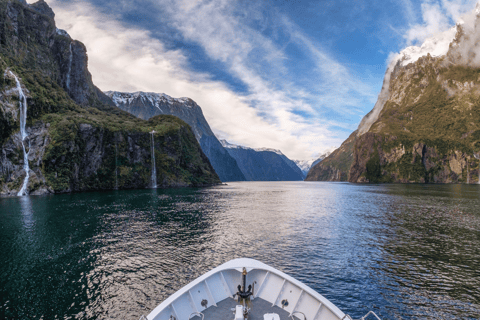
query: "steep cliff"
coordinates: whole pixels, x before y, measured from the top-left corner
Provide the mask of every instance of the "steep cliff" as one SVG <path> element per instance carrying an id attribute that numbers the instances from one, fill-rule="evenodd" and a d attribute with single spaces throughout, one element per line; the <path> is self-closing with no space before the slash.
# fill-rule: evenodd
<path id="1" fill-rule="evenodd" d="M 465 17 L 465 20 L 437 37 L 428 39 L 421 47 L 410 47 L 401 52 L 389 65 L 385 78 L 384 85 L 374 108 L 362 121 L 358 130 L 347 139 L 342 146 L 320 164 L 312 168 L 307 179 L 316 180 L 335 180 L 338 175 L 352 182 L 448 183 L 479 183 L 480 125 L 480 57 L 477 53 L 479 49 L 480 31 L 479 16 L 480 8 L 477 4 L 476 10 Z"/>
<path id="2" fill-rule="evenodd" d="M 105 94 L 112 99 L 117 107 L 134 115 L 139 118 L 147 120 L 156 115 L 164 114 L 177 116 L 191 126 L 202 149 L 222 181 L 244 181 L 245 177 L 235 161 L 217 139 L 206 120 L 200 107 L 192 99 L 186 98 L 182 98 L 176 99 L 164 94 L 139 92 L 131 93 L 126 93 L 111 91 L 105 92 Z"/>
<path id="3" fill-rule="evenodd" d="M 278 150 L 264 148 L 256 149 L 231 144 L 224 140 L 220 140 L 222 144 L 230 154 L 237 162 L 240 168 L 248 181 L 298 181 L 303 180 L 303 175 L 300 169 L 293 161 L 289 159 Z"/>
<path id="4" fill-rule="evenodd" d="M 427 55 L 414 63 L 396 69 L 391 81 L 391 94 L 379 117 L 367 133 L 358 137 L 355 145 L 353 162 L 350 171 L 350 182 L 415 182 L 426 183 L 430 182 L 451 183 L 479 183 L 479 162 L 476 158 L 480 150 L 480 69 L 456 64 L 449 56 L 436 58 Z"/>
<path id="5" fill-rule="evenodd" d="M 66 32 L 59 30 L 55 27 L 53 12 L 43 0 L 31 5 L 18 1 L 0 0 L 0 84 L 0 195 L 16 195 L 26 181 L 26 194 L 121 188 L 151 187 L 152 172 L 156 171 L 156 178 L 159 186 L 194 186 L 215 184 L 221 182 L 201 150 L 189 126 L 177 118 L 165 116 L 153 118 L 149 121 L 140 120 L 115 107 L 112 101 L 93 85 L 87 66 L 86 48 L 79 42 L 73 41 Z M 22 110 L 26 110 L 26 122 L 22 120 Z M 154 157 L 156 166 L 151 166 Z"/>

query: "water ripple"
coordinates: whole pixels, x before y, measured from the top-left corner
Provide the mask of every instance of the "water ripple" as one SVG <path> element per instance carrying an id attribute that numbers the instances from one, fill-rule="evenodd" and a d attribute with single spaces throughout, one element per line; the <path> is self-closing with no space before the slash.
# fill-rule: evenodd
<path id="1" fill-rule="evenodd" d="M 324 295 L 343 310 L 356 318 L 373 309 L 385 319 L 425 318 L 432 319 L 476 319 L 480 313 L 480 186 L 356 185 L 340 183 L 298 183 L 244 182 L 203 189 L 137 190 L 8 199 L 1 199 L 0 257 L 0 318 L 138 319 L 141 314 L 146 314 L 172 293 L 213 267 L 236 257 L 251 257 L 260 260 L 294 276 Z"/>

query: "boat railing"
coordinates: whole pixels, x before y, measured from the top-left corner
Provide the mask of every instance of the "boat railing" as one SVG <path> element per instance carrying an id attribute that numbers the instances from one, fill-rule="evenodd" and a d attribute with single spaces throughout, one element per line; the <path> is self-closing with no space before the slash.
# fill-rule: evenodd
<path id="1" fill-rule="evenodd" d="M 373 315 L 376 319 L 381 320 L 381 318 L 372 311 L 369 311 L 366 315 L 360 318 L 359 320 L 365 320 L 369 317 L 367 316 Z M 354 319 L 350 316 L 349 315 L 345 315 L 342 319 L 343 320 L 349 319 L 350 320 L 356 320 Z"/>
<path id="2" fill-rule="evenodd" d="M 193 317 L 191 316 L 201 316 L 201 320 L 204 320 L 204 314 L 200 312 L 193 312 L 189 315 L 188 320 L 189 320 Z"/>
<path id="3" fill-rule="evenodd" d="M 302 314 L 304 318 L 304 320 L 308 320 L 307 319 L 304 313 L 299 311 L 296 311 L 292 312 L 289 316 L 292 320 L 296 319 L 294 318 L 294 314 Z"/>

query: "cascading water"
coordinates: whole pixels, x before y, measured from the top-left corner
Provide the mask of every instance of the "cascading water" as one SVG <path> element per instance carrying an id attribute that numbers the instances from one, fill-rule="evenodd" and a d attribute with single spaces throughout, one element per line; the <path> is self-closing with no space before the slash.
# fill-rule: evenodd
<path id="1" fill-rule="evenodd" d="M 467 164 L 467 184 L 470 184 L 470 169 L 468 161 Z"/>
<path id="2" fill-rule="evenodd" d="M 19 97 L 20 129 L 21 139 L 23 149 L 24 161 L 24 170 L 26 174 L 22 187 L 17 195 L 22 196 L 27 194 L 27 189 L 29 178 L 29 171 L 28 154 L 25 147 L 25 140 L 28 136 L 26 132 L 27 105 L 27 101 L 22 89 L 19 81 L 17 77 L 10 70 L 10 74 L 15 78 L 16 84 L 16 88 L 18 92 Z M 29 143 L 29 150 L 30 148 L 30 141 Z"/>
<path id="3" fill-rule="evenodd" d="M 117 158 L 118 150 L 117 143 L 115 140 L 115 189 L 118 189 L 118 173 Z"/>
<path id="4" fill-rule="evenodd" d="M 476 154 L 474 152 L 474 157 L 478 160 L 480 160 L 480 157 Z M 479 167 L 479 171 L 478 169 L 479 173 L 479 175 L 478 173 L 479 177 L 478 184 L 480 184 L 480 165 Z"/>
<path id="5" fill-rule="evenodd" d="M 152 162 L 152 168 L 151 173 L 152 171 L 151 182 L 152 188 L 157 188 L 156 168 L 155 163 L 154 144 L 154 135 L 155 131 L 152 131 L 151 134 L 151 144 Z"/>
<path id="6" fill-rule="evenodd" d="M 70 79 L 72 64 L 73 56 L 72 47 L 72 43 L 70 43 L 69 50 L 70 48 L 69 60 L 68 71 L 67 75 L 66 84 L 67 90 L 70 90 Z"/>

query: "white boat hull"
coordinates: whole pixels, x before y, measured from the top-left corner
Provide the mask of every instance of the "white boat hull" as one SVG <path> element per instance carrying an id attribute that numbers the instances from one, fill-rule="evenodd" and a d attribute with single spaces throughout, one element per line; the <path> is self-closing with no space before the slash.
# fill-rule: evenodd
<path id="1" fill-rule="evenodd" d="M 242 281 L 242 273 L 244 267 L 247 272 L 247 284 L 253 284 L 254 287 L 251 304 L 255 304 L 255 299 L 262 299 L 281 309 L 303 320 L 303 313 L 307 320 L 340 320 L 346 317 L 344 313 L 319 293 L 297 280 L 276 269 L 258 261 L 251 259 L 242 258 L 229 261 L 201 276 L 175 293 L 159 305 L 147 316 L 147 320 L 167 320 L 171 319 L 182 320 L 188 320 L 195 313 L 202 312 L 211 307 L 215 308 L 218 304 L 226 299 L 232 299 L 237 292 L 237 287 Z M 232 311 L 232 320 L 234 315 Z"/>

